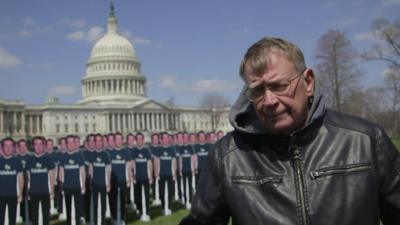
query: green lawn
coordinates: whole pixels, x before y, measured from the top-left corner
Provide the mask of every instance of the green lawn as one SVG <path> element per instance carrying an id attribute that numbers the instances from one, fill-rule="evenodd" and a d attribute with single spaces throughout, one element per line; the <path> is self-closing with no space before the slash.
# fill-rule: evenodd
<path id="1" fill-rule="evenodd" d="M 400 138 L 393 138 L 391 139 L 396 146 L 398 151 L 400 151 Z"/>
<path id="2" fill-rule="evenodd" d="M 141 217 L 134 212 L 129 210 L 126 219 L 126 225 L 175 225 L 179 224 L 180 220 L 187 215 L 188 215 L 189 211 L 185 209 L 179 203 L 175 202 L 172 205 L 172 215 L 168 216 L 162 216 L 161 213 L 161 206 L 151 207 L 150 206 L 149 214 L 151 218 L 151 222 L 140 222 L 139 218 Z M 57 220 L 54 218 L 51 223 L 53 225 L 66 225 L 66 222 L 61 222 Z M 112 224 L 111 220 L 109 220 L 107 224 Z"/>

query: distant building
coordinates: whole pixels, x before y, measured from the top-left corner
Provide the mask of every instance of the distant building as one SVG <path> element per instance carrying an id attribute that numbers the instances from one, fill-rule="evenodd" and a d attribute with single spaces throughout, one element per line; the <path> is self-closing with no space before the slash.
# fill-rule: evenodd
<path id="1" fill-rule="evenodd" d="M 42 135 L 55 140 L 68 134 L 76 134 L 82 138 L 91 133 L 99 133 L 119 132 L 126 133 L 140 131 L 147 135 L 151 133 L 163 131 L 174 132 L 182 131 L 195 132 L 201 130 L 209 131 L 216 130 L 229 131 L 231 127 L 228 121 L 228 108 L 221 110 L 213 110 L 197 107 L 178 107 L 158 102 L 148 98 L 146 92 L 146 79 L 140 68 L 141 64 L 130 41 L 125 38 L 118 33 L 118 25 L 112 4 L 108 20 L 107 33 L 97 41 L 93 48 L 89 59 L 86 65 L 86 73 L 82 79 L 82 92 L 83 98 L 75 104 L 60 104 L 57 97 L 50 97 L 44 105 L 27 105 L 21 101 L 0 100 L 0 138 L 8 136 L 15 138 L 30 138 L 37 135 Z"/>

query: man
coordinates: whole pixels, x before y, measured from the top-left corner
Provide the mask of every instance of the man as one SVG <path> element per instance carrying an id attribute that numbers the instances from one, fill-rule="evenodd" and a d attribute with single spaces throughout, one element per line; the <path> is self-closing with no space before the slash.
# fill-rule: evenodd
<path id="1" fill-rule="evenodd" d="M 153 199 L 153 205 L 161 205 L 161 201 L 159 197 L 159 178 L 156 174 L 156 168 L 159 168 L 160 158 L 159 160 L 158 154 L 160 146 L 160 141 L 159 134 L 157 133 L 152 133 L 151 136 L 151 141 L 150 152 L 152 156 L 152 160 L 153 170 L 152 168 L 154 180 L 152 187 Z"/>
<path id="2" fill-rule="evenodd" d="M 89 171 L 89 169 L 91 165 L 94 161 L 97 154 L 95 150 L 95 145 L 94 134 L 88 134 L 84 143 L 83 154 L 85 162 L 85 169 L 87 177 L 86 180 L 86 187 L 85 189 L 86 191 L 83 197 L 84 201 L 85 213 L 84 217 L 86 222 L 87 220 L 89 224 L 93 222 L 91 216 L 91 196 L 92 198 L 91 191 L 91 184 L 90 186 L 91 179 Z"/>
<path id="3" fill-rule="evenodd" d="M 302 52 L 292 43 L 276 38 L 264 38 L 249 48 L 242 61 L 240 73 L 246 84 L 239 98 L 232 108 L 230 118 L 235 130 L 220 140 L 214 151 L 210 152 L 206 166 L 203 170 L 192 206 L 191 214 L 180 224 L 227 224 L 230 216 L 233 220 L 233 224 L 312 224 L 331 225 L 335 224 L 348 225 L 360 224 L 365 225 L 378 225 L 380 220 L 385 224 L 400 224 L 400 157 L 395 147 L 382 129 L 368 121 L 325 109 L 322 98 L 314 90 L 315 81 L 313 71 L 306 67 Z"/>
<path id="4" fill-rule="evenodd" d="M 83 201 L 82 197 L 85 192 L 85 182 L 86 178 L 85 163 L 84 159 L 81 153 L 78 151 L 79 147 L 76 143 L 76 137 L 72 135 L 68 135 L 66 139 L 67 143 L 67 147 L 68 151 L 60 161 L 60 179 L 63 186 L 64 193 L 65 197 L 67 211 L 67 224 L 70 225 L 72 224 L 72 210 L 76 211 L 75 212 L 75 224 L 77 225 L 81 224 L 82 208 Z M 72 207 L 72 197 L 74 200 L 74 207 Z"/>
<path id="5" fill-rule="evenodd" d="M 174 193 L 174 182 L 176 178 L 176 171 L 177 165 L 175 155 L 176 157 L 175 149 L 170 146 L 170 138 L 168 133 L 164 132 L 162 135 L 162 145 L 159 149 L 158 156 L 160 160 L 159 167 L 156 168 L 156 177 L 160 177 L 160 196 L 162 204 L 162 210 L 163 215 L 170 215 L 171 213 L 170 207 L 173 193 Z"/>
<path id="6" fill-rule="evenodd" d="M 23 174 L 24 182 L 23 189 L 22 200 L 20 204 L 20 215 L 22 219 L 24 224 L 25 224 L 26 220 L 29 219 L 29 210 L 28 206 L 27 189 L 28 191 L 27 181 L 28 179 L 26 169 L 26 164 L 28 160 L 31 156 L 29 153 L 27 143 L 25 139 L 22 139 L 18 140 L 17 145 L 19 149 L 18 153 L 18 157 L 21 161 L 23 170 Z"/>
<path id="7" fill-rule="evenodd" d="M 127 149 L 123 149 L 123 136 L 121 133 L 117 133 L 112 136 L 108 136 L 109 144 L 109 148 L 116 147 L 110 151 L 111 165 L 111 180 L 110 203 L 111 214 L 115 223 L 125 224 L 125 220 L 126 198 L 127 190 L 130 186 L 132 179 L 132 157 L 130 153 Z"/>
<path id="8" fill-rule="evenodd" d="M 95 142 L 95 147 L 96 151 L 95 160 L 91 163 L 90 168 L 90 173 L 92 190 L 93 200 L 93 212 L 94 224 L 97 225 L 98 223 L 98 216 L 102 217 L 101 218 L 100 224 L 105 225 L 106 201 L 107 193 L 111 192 L 110 191 L 111 183 L 111 162 L 109 154 L 103 150 L 103 142 L 101 134 L 97 134 L 94 136 Z M 100 206 L 99 206 L 98 202 L 100 197 Z M 101 215 L 98 214 L 100 208 Z M 91 142 L 89 138 L 89 147 Z"/>
<path id="9" fill-rule="evenodd" d="M 61 137 L 58 141 L 59 149 L 59 151 L 55 153 L 55 161 L 57 172 L 55 172 L 56 174 L 57 185 L 55 187 L 55 197 L 57 205 L 57 209 L 60 215 L 59 214 L 59 219 L 61 220 L 65 220 L 66 218 L 66 214 L 64 206 L 65 204 L 65 198 L 63 194 L 62 183 L 61 185 L 60 178 L 60 167 L 59 167 L 61 159 L 67 154 L 67 148 L 66 139 L 65 137 Z"/>
<path id="10" fill-rule="evenodd" d="M 49 138 L 49 139 L 46 140 L 46 153 L 51 159 L 55 164 L 54 174 L 55 178 L 59 177 L 58 176 L 58 163 L 57 154 L 55 154 L 54 149 L 54 144 L 53 140 Z M 55 215 L 57 212 L 55 207 L 56 203 L 56 198 L 54 195 L 54 197 L 50 202 L 51 207 L 50 209 L 50 213 L 51 215 Z M 58 188 L 58 184 L 57 179 L 55 179 L 55 188 Z M 55 196 L 56 194 L 57 190 L 56 192 L 55 190 Z"/>
<path id="11" fill-rule="evenodd" d="M 136 138 L 135 140 L 135 135 L 131 133 L 130 133 L 126 135 L 127 141 L 127 148 L 126 146 L 127 151 L 131 154 L 133 160 L 133 157 L 135 149 L 135 144 Z M 135 202 L 134 197 L 134 181 L 132 178 L 132 182 L 128 191 L 129 192 L 127 195 L 127 204 L 132 208 L 130 209 L 136 210 Z M 136 161 L 132 160 L 132 174 L 134 174 L 135 162 Z"/>
<path id="12" fill-rule="evenodd" d="M 197 156 L 196 173 L 196 184 L 198 183 L 199 175 L 200 177 L 203 168 L 205 164 L 208 154 L 209 151 L 211 150 L 212 146 L 210 143 L 206 143 L 206 135 L 204 131 L 201 131 L 197 133 L 198 137 L 199 143 L 194 146 L 195 152 Z"/>
<path id="13" fill-rule="evenodd" d="M 16 157 L 13 157 L 13 153 L 15 150 L 15 143 L 13 139 L 9 138 L 6 138 L 1 141 L 1 145 L 3 150 L 1 154 L 0 163 L 0 224 L 4 224 L 5 216 L 9 217 L 8 218 L 8 224 L 15 225 L 16 223 L 17 204 L 22 201 L 23 192 L 22 194 L 24 180 L 23 177 L 23 167 L 20 159 Z M 7 206 L 8 210 L 8 215 L 5 215 L 5 210 Z"/>
<path id="14" fill-rule="evenodd" d="M 137 206 L 141 216 L 140 219 L 142 221 L 150 221 L 150 217 L 148 216 L 149 210 L 149 194 L 150 186 L 153 182 L 153 172 L 152 157 L 148 148 L 145 147 L 145 142 L 143 133 L 138 132 L 136 135 L 137 145 L 133 153 L 132 157 L 135 163 L 133 164 L 134 166 L 136 184 L 135 185 L 135 196 L 136 206 Z M 143 207 L 143 201 L 146 204 Z"/>
<path id="15" fill-rule="evenodd" d="M 39 225 L 39 206 L 41 206 L 42 217 L 43 225 L 49 225 L 50 204 L 50 200 L 54 198 L 54 191 L 55 175 L 54 171 L 55 165 L 53 161 L 46 153 L 46 139 L 41 136 L 37 136 L 32 139 L 32 143 L 34 150 L 34 156 L 30 157 L 27 162 L 26 166 L 26 170 L 28 175 L 28 195 L 30 200 L 29 204 L 31 219 L 33 225 Z"/>
<path id="16" fill-rule="evenodd" d="M 179 145 L 178 150 L 180 152 L 179 165 L 179 173 L 181 177 L 181 180 L 183 188 L 182 194 L 184 201 L 185 207 L 190 210 L 191 204 L 190 205 L 193 192 L 192 178 L 195 174 L 195 169 L 197 162 L 197 158 L 193 149 L 193 145 L 196 143 L 196 139 L 194 134 L 190 134 L 190 143 L 189 143 L 178 135 L 178 141 Z"/>

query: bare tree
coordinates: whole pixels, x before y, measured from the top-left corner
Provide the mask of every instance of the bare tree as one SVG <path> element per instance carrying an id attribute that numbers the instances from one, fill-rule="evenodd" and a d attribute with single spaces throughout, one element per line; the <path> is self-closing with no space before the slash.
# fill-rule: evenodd
<path id="1" fill-rule="evenodd" d="M 317 81 L 321 92 L 327 97 L 328 106 L 338 111 L 342 111 L 346 110 L 346 99 L 348 97 L 358 84 L 359 71 L 357 69 L 355 61 L 357 54 L 350 41 L 345 35 L 345 33 L 338 30 L 330 30 L 320 38 L 316 50 L 315 57 L 318 62 L 316 67 L 318 72 Z"/>
<path id="2" fill-rule="evenodd" d="M 391 123 L 389 123 L 389 133 L 393 136 L 400 136 L 400 130 L 398 118 L 400 105 L 400 17 L 393 22 L 383 18 L 379 18 L 374 21 L 371 26 L 371 31 L 376 42 L 369 51 L 361 54 L 363 59 L 369 61 L 374 60 L 386 62 L 388 65 L 384 75 L 385 77 L 385 83 L 386 93 L 389 98 L 388 107 L 389 111 L 387 114 Z"/>
<path id="3" fill-rule="evenodd" d="M 221 121 L 223 113 L 225 112 L 226 108 L 230 106 L 230 102 L 225 96 L 214 93 L 208 93 L 203 95 L 200 101 L 200 105 L 208 110 L 210 114 L 210 119 L 212 130 L 215 131 L 218 127 Z"/>
<path id="4" fill-rule="evenodd" d="M 372 34 L 375 38 L 377 42 L 373 46 L 369 51 L 362 54 L 362 57 L 367 60 L 378 60 L 383 61 L 389 63 L 390 67 L 400 68 L 400 16 L 397 20 L 392 23 L 386 19 L 382 18 L 379 18 L 374 21 L 371 26 Z"/>
<path id="5" fill-rule="evenodd" d="M 385 71 L 385 82 L 386 92 L 389 98 L 389 106 L 390 118 L 392 122 L 390 128 L 390 132 L 392 136 L 398 136 L 400 133 L 399 123 L 398 119 L 400 104 L 400 68 L 394 67 L 396 66 L 391 65 L 389 69 Z"/>

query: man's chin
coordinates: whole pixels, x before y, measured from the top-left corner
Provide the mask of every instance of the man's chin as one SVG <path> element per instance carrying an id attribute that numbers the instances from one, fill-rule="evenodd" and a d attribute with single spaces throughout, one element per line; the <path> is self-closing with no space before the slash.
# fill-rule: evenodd
<path id="1" fill-rule="evenodd" d="M 290 134 L 292 129 L 292 128 L 290 125 L 289 121 L 281 120 L 267 120 L 264 124 L 264 126 L 266 129 L 268 133 L 281 134 Z"/>

